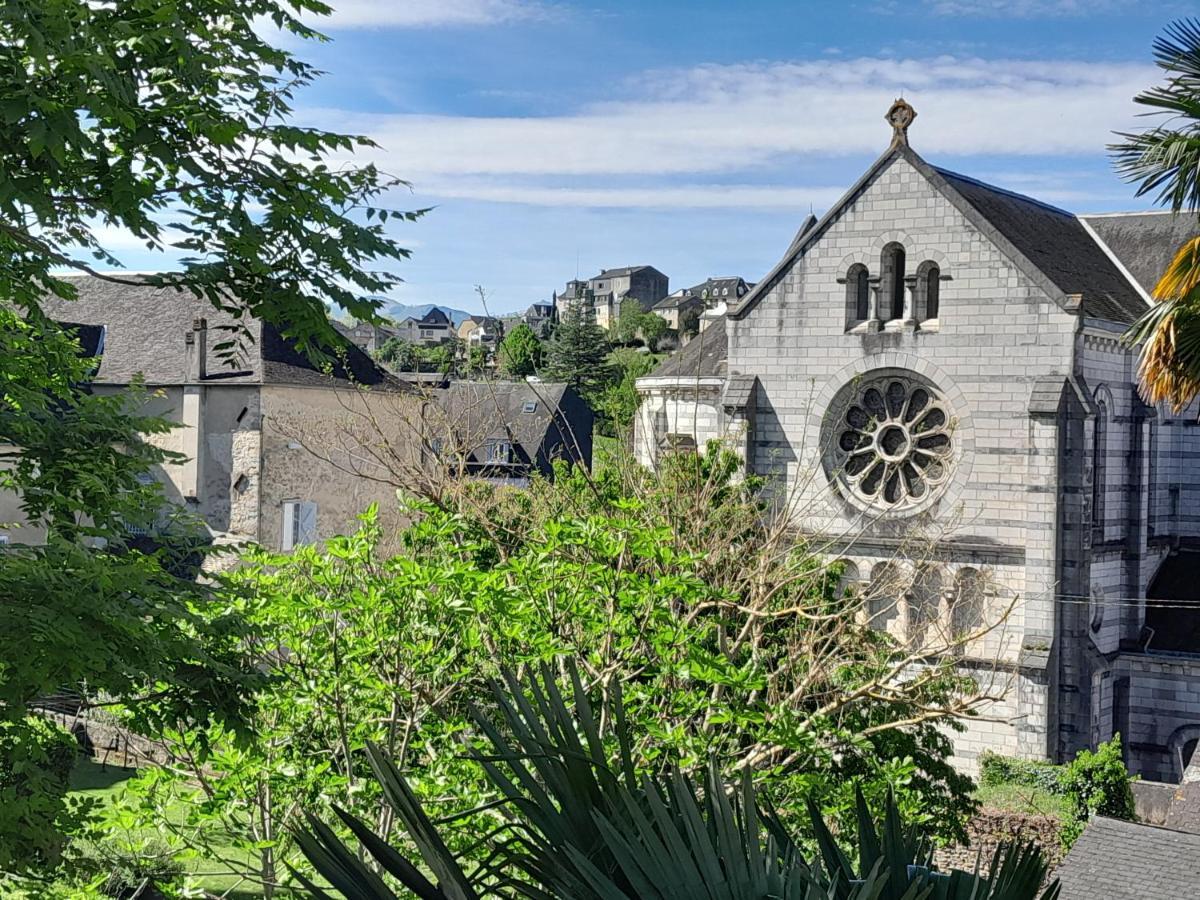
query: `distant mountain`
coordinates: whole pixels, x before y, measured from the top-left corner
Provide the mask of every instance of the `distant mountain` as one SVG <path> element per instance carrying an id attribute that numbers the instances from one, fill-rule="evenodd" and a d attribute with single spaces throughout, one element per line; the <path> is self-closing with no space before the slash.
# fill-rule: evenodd
<path id="1" fill-rule="evenodd" d="M 446 314 L 456 326 L 473 314 L 460 309 L 434 304 L 409 305 L 395 302 L 385 303 L 382 309 L 383 314 L 399 322 L 407 317 L 420 318 L 436 307 Z"/>

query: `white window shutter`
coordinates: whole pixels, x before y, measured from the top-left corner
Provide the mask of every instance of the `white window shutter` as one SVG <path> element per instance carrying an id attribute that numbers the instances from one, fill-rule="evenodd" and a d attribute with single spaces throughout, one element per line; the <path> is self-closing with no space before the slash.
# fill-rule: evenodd
<path id="1" fill-rule="evenodd" d="M 282 522 L 281 551 L 291 551 L 295 545 L 297 510 L 299 503 L 292 501 L 287 501 L 282 504 Z"/>
<path id="2" fill-rule="evenodd" d="M 299 504 L 299 523 L 297 544 L 306 545 L 315 543 L 317 539 L 317 504 L 313 502 L 304 502 Z"/>

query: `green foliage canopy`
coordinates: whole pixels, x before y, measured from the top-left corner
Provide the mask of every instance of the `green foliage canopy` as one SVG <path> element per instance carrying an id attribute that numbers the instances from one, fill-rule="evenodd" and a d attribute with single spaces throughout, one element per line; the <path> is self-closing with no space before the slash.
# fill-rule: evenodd
<path id="1" fill-rule="evenodd" d="M 545 377 L 549 380 L 571 384 L 594 408 L 600 392 L 613 375 L 607 363 L 609 341 L 605 330 L 594 322 L 581 300 L 567 304 L 553 335 L 546 347 Z"/>
<path id="2" fill-rule="evenodd" d="M 520 323 L 510 330 L 501 343 L 499 349 L 499 365 L 502 372 L 510 378 L 523 378 L 535 374 L 541 363 L 543 352 L 543 345 L 532 328 L 527 323 Z"/>
<path id="3" fill-rule="evenodd" d="M 1061 780 L 1062 789 L 1070 804 L 1071 820 L 1065 823 L 1061 835 L 1064 848 L 1069 849 L 1082 832 L 1091 816 L 1098 814 L 1108 817 L 1132 821 L 1136 820 L 1135 805 L 1131 787 L 1132 779 L 1124 763 L 1120 734 L 1116 734 L 1110 741 L 1100 744 L 1095 752 L 1085 749 L 1067 766 Z"/>

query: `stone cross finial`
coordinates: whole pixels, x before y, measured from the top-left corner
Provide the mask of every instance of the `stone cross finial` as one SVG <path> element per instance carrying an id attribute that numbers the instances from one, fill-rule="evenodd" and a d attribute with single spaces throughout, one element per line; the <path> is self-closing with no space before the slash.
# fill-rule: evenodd
<path id="1" fill-rule="evenodd" d="M 898 98 L 891 106 L 885 116 L 885 120 L 893 127 L 892 147 L 908 146 L 908 128 L 917 115 L 915 109 L 902 98 Z"/>

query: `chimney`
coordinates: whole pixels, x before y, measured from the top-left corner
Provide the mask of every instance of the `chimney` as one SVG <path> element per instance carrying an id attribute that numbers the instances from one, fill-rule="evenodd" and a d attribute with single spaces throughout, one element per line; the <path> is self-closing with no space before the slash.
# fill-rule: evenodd
<path id="1" fill-rule="evenodd" d="M 191 330 L 186 333 L 185 340 L 186 347 L 185 358 L 186 365 L 185 382 L 192 383 L 202 381 L 206 378 L 207 336 L 207 321 L 203 318 L 195 318 L 192 324 Z"/>

